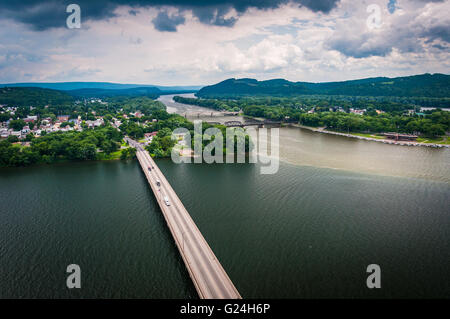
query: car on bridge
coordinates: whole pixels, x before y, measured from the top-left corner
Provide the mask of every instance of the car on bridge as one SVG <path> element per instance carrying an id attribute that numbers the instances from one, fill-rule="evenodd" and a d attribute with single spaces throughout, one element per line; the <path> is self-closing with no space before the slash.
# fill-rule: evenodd
<path id="1" fill-rule="evenodd" d="M 151 171 L 151 167 L 148 167 L 148 171 Z"/>
<path id="2" fill-rule="evenodd" d="M 170 204 L 169 200 L 167 196 L 164 196 L 164 199 L 166 206 L 170 206 Z"/>
<path id="3" fill-rule="evenodd" d="M 157 184 L 155 185 L 160 186 L 160 182 L 157 178 L 156 183 Z"/>

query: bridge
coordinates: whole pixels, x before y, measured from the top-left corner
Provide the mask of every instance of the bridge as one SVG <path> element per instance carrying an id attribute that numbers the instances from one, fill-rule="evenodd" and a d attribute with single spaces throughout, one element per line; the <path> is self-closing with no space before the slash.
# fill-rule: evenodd
<path id="1" fill-rule="evenodd" d="M 224 122 L 224 125 L 228 127 L 236 127 L 255 126 L 262 127 L 265 125 L 281 125 L 281 121 L 275 121 L 267 120 L 261 121 L 253 119 L 249 120 L 247 120 L 243 122 L 239 121 L 228 121 Z"/>
<path id="2" fill-rule="evenodd" d="M 186 118 L 189 117 L 196 117 L 198 118 L 202 116 L 203 117 L 209 116 L 211 117 L 218 116 L 216 117 L 225 116 L 235 116 L 239 115 L 239 112 L 223 111 L 213 111 L 209 112 L 187 112 L 182 115 Z"/>
<path id="3" fill-rule="evenodd" d="M 145 149 L 137 142 L 125 136 L 125 139 L 129 145 L 136 148 L 136 156 L 155 196 L 160 207 L 166 222 L 187 269 L 193 283 L 200 298 L 205 299 L 241 299 L 240 295 L 211 249 L 175 192 L 156 164 Z"/>

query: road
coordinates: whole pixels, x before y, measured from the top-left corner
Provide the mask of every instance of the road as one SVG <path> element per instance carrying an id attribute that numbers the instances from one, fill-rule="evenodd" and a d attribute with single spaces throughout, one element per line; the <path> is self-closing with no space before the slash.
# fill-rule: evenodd
<path id="1" fill-rule="evenodd" d="M 136 155 L 141 166 L 160 206 L 165 219 L 200 298 L 205 299 L 241 299 L 241 296 L 228 276 L 206 241 L 175 192 L 156 164 L 145 149 L 139 143 L 127 137 L 125 139 L 129 145 L 135 147 L 137 151 Z M 168 199 L 168 206 L 164 198 Z"/>

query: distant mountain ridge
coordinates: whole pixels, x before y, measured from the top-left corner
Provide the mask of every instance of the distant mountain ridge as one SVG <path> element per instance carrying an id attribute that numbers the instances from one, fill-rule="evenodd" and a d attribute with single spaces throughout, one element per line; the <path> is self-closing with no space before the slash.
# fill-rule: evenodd
<path id="1" fill-rule="evenodd" d="M 216 84 L 204 87 L 197 92 L 197 96 L 202 97 L 221 97 L 270 95 L 277 96 L 314 95 L 337 95 L 360 96 L 382 96 L 427 97 L 450 97 L 450 75 L 440 74 L 423 74 L 419 75 L 392 78 L 384 77 L 368 78 L 364 79 L 336 82 L 310 83 L 312 82 L 293 82 L 282 79 L 275 79 L 263 81 L 259 81 L 255 79 L 245 78 L 239 79 L 231 78 Z"/>
<path id="2" fill-rule="evenodd" d="M 135 87 L 137 88 L 115 89 L 89 88 L 61 91 L 71 95 L 77 98 L 92 98 L 94 97 L 99 98 L 103 98 L 117 96 L 148 96 L 154 98 L 156 98 L 165 92 L 155 87 Z M 185 92 L 183 91 L 176 91 L 179 92 Z"/>
<path id="3" fill-rule="evenodd" d="M 118 90 L 138 88 L 149 87 L 156 88 L 162 91 L 195 91 L 199 90 L 203 86 L 160 86 L 156 85 L 136 84 L 127 84 L 104 82 L 41 82 L 43 83 L 35 82 L 30 82 L 26 83 L 14 83 L 0 84 L 0 87 L 36 87 L 43 88 L 66 91 L 72 90 L 89 89 L 105 89 Z"/>

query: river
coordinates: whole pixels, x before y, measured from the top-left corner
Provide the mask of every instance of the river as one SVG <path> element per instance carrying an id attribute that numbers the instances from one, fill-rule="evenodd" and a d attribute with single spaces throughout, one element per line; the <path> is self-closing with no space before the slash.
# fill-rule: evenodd
<path id="1" fill-rule="evenodd" d="M 259 164 L 175 164 L 169 160 L 157 160 L 158 165 L 165 174 L 237 288 L 244 298 L 320 298 L 343 297 L 353 298 L 436 297 L 450 297 L 450 190 L 449 151 L 444 149 L 408 148 L 324 135 L 295 128 L 281 128 L 280 133 L 280 169 L 275 175 L 260 175 Z M 0 297 L 112 298 L 196 298 L 195 291 L 156 202 L 136 161 L 114 161 L 107 162 L 71 163 L 0 170 Z M 79 264 L 82 270 L 82 289 L 68 290 L 65 285 L 67 264 Z M 382 289 L 367 289 L 366 284 L 368 264 L 380 264 Z M 168 110 L 182 113 L 185 106 L 168 103 Z"/>

